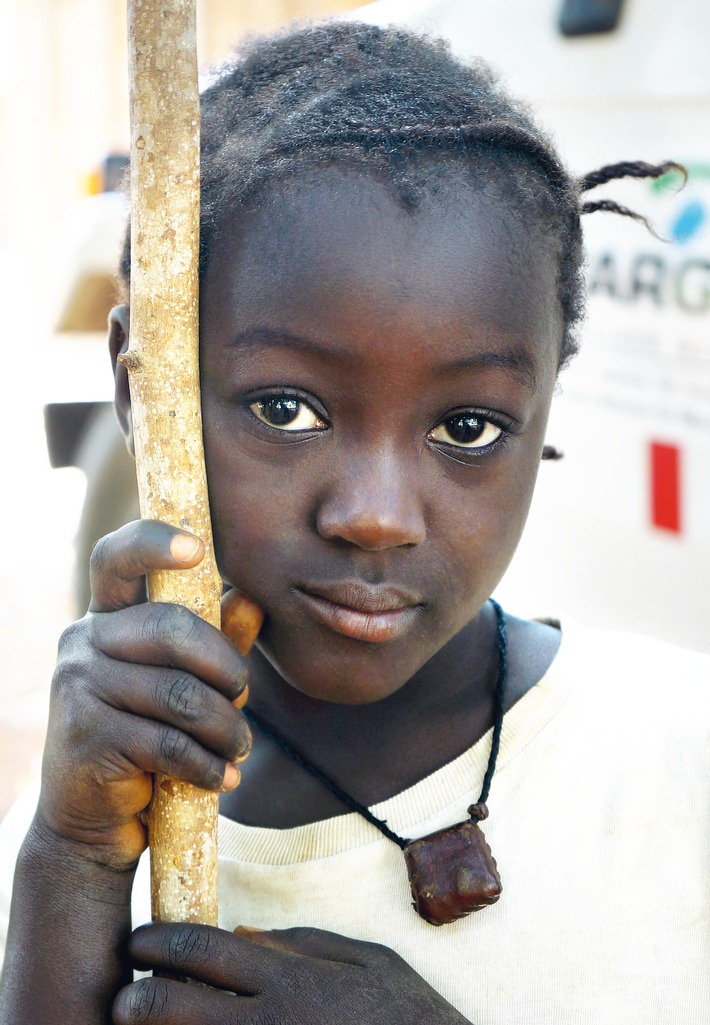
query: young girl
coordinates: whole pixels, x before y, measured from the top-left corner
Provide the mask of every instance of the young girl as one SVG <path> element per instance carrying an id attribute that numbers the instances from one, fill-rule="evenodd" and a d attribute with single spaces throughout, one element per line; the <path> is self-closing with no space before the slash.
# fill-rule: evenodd
<path id="1" fill-rule="evenodd" d="M 93 552 L 91 609 L 61 640 L 39 804 L 18 859 L 2 995 L 2 1024 L 339 1025 L 701 1022 L 709 1016 L 708 660 L 661 644 L 512 618 L 490 600 L 519 542 L 544 446 L 547 416 L 559 369 L 571 357 L 582 303 L 580 218 L 584 188 L 614 177 L 660 175 L 668 166 L 620 165 L 581 182 L 571 178 L 526 112 L 509 100 L 486 70 L 459 65 L 440 43 L 360 25 L 319 25 L 257 42 L 204 94 L 201 352 L 205 443 L 218 561 L 226 586 L 251 597 L 266 613 L 257 645 L 244 661 L 227 637 L 178 607 L 144 604 L 146 570 L 197 565 L 205 551 L 199 539 L 157 522 L 132 523 L 102 540 Z M 156 923 L 131 932 L 131 891 L 138 921 L 147 921 L 144 877 L 133 881 L 146 841 L 143 817 L 156 770 L 221 792 L 221 929 Z M 129 310 L 123 305 L 111 313 L 110 341 L 113 360 L 127 345 Z M 116 364 L 117 409 L 130 444 L 130 402 L 124 369 Z M 248 719 L 234 706 L 249 681 Z M 133 967 L 164 974 L 131 982 Z"/>

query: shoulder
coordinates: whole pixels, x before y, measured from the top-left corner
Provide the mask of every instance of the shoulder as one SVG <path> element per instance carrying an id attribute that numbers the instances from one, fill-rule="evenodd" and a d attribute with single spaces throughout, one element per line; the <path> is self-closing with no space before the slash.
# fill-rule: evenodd
<path id="1" fill-rule="evenodd" d="M 574 622 L 562 621 L 562 643 L 552 670 L 568 680 L 574 697 L 572 704 L 598 734 L 637 749 L 644 746 L 657 751 L 683 747 L 707 758 L 710 745 L 710 655 L 686 649 L 654 638 L 612 630 L 588 628 Z"/>
<path id="2" fill-rule="evenodd" d="M 710 708 L 710 654 L 683 648 L 653 637 L 613 630 L 585 627 L 576 622 L 564 620 L 561 625 L 562 631 L 561 652 L 569 666 L 586 679 L 593 679 L 597 688 L 604 690 L 611 689 L 621 697 L 627 693 L 652 699 L 663 697 L 670 699 L 693 699 Z"/>

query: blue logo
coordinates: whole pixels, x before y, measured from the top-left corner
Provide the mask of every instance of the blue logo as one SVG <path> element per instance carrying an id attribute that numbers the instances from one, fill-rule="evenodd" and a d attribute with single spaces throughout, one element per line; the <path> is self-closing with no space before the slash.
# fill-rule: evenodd
<path id="1" fill-rule="evenodd" d="M 688 242 L 698 234 L 707 220 L 707 213 L 702 203 L 694 198 L 684 205 L 672 221 L 670 228 L 671 239 L 675 242 L 681 244 Z"/>
<path id="2" fill-rule="evenodd" d="M 697 185 L 702 181 L 710 180 L 710 165 L 703 163 L 687 163 L 688 177 L 687 187 L 690 195 L 680 194 L 676 207 L 669 224 L 668 235 L 674 243 L 682 245 L 691 241 L 702 232 L 709 220 L 707 207 L 698 196 Z M 670 191 L 677 192 L 682 186 L 682 176 L 677 172 L 673 171 L 650 184 L 652 192 L 662 194 Z"/>

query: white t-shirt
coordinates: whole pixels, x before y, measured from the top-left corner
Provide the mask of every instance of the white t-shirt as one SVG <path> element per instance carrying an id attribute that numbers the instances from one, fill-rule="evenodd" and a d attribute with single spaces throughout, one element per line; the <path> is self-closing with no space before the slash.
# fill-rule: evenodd
<path id="1" fill-rule="evenodd" d="M 566 624 L 561 647 L 548 673 L 506 715 L 497 767 L 489 798 L 490 818 L 482 825 L 504 882 L 499 903 L 452 925 L 435 928 L 422 921 L 412 908 L 401 850 L 355 813 L 289 830 L 267 830 L 220 820 L 220 923 L 224 928 L 314 926 L 391 946 L 475 1025 L 697 1025 L 710 1020 L 710 658 L 663 643 Z M 372 811 L 400 835 L 415 838 L 460 821 L 478 795 L 489 755 L 490 733 L 457 759 Z M 149 919 L 146 864 L 142 864 L 135 886 L 135 923 Z M 19 844 L 23 829 L 18 811 L 0 830 L 0 851 Z M 0 917 L 7 899 L 7 877 L 0 880 Z"/>

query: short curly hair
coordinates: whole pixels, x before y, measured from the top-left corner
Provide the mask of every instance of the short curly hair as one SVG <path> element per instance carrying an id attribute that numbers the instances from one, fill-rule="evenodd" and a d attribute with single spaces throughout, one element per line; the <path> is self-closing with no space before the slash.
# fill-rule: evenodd
<path id="1" fill-rule="evenodd" d="M 363 168 L 391 186 L 405 209 L 416 210 L 421 194 L 438 189 L 445 174 L 502 192 L 509 208 L 544 232 L 556 247 L 558 294 L 564 328 L 559 365 L 566 363 L 576 350 L 575 330 L 584 309 L 583 251 L 580 215 L 593 209 L 611 209 L 630 216 L 637 216 L 607 199 L 600 204 L 583 203 L 584 191 L 608 180 L 629 175 L 657 177 L 675 165 L 624 164 L 606 168 L 578 180 L 568 174 L 553 145 L 523 104 L 510 98 L 490 68 L 482 62 L 464 63 L 453 56 L 446 42 L 393 27 L 384 29 L 361 23 L 325 21 L 249 41 L 201 97 L 201 277 L 227 216 L 254 203 L 268 188 L 307 168 L 339 165 Z M 126 284 L 130 274 L 130 241 L 127 235 L 119 267 Z"/>

